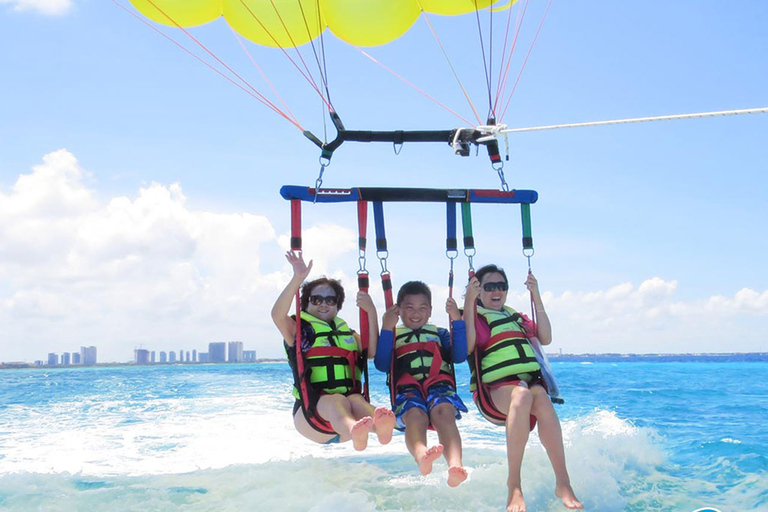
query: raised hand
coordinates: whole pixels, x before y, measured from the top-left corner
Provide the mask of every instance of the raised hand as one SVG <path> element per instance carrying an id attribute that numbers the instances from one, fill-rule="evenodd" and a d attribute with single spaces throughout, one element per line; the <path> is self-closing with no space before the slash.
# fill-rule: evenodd
<path id="1" fill-rule="evenodd" d="M 302 252 L 291 250 L 285 253 L 286 259 L 293 268 L 294 276 L 301 279 L 303 282 L 307 277 L 312 269 L 313 261 L 311 259 L 308 265 L 304 262 Z"/>

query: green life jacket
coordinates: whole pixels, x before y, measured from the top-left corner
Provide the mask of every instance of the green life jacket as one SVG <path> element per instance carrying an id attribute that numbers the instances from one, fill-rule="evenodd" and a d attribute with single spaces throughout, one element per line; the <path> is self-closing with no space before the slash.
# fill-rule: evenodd
<path id="1" fill-rule="evenodd" d="M 303 354 L 305 371 L 305 376 L 312 387 L 323 394 L 341 394 L 360 393 L 362 389 L 362 379 L 363 367 L 366 363 L 364 357 L 358 350 L 358 343 L 345 321 L 337 317 L 329 323 L 322 320 L 302 310 L 301 315 L 301 321 L 306 322 L 311 326 L 314 332 L 314 338 L 311 348 Z M 294 397 L 300 398 L 299 390 L 294 386 Z"/>
<path id="2" fill-rule="evenodd" d="M 485 318 L 490 328 L 490 339 L 487 345 L 482 348 L 476 346 L 474 358 L 479 358 L 479 364 L 470 364 L 471 374 L 470 391 L 476 391 L 479 371 L 480 382 L 484 385 L 507 381 L 520 380 L 520 376 L 540 370 L 540 366 L 524 332 L 519 322 L 521 317 L 515 310 L 506 306 L 501 311 L 489 309 L 477 306 L 477 314 Z"/>

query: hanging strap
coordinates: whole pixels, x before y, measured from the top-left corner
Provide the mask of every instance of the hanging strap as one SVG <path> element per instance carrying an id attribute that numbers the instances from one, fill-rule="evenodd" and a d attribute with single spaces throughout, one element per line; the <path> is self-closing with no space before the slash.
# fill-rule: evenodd
<path id="1" fill-rule="evenodd" d="M 531 268 L 530 261 L 534 253 L 531 225 L 531 221 L 530 204 L 521 204 L 522 234 L 522 239 L 523 253 L 528 260 L 529 273 Z"/>
<path id="2" fill-rule="evenodd" d="M 309 400 L 310 396 L 304 356 L 302 352 L 302 341 L 301 306 L 300 293 L 297 289 L 295 296 L 295 306 L 296 312 L 295 319 L 296 325 L 295 344 L 294 346 L 295 350 L 299 389 L 303 413 L 312 427 L 321 432 L 328 434 L 335 434 L 335 431 L 329 422 L 321 418 L 311 407 Z M 291 249 L 295 251 L 300 251 L 302 247 L 301 228 L 301 201 L 298 199 L 291 199 Z"/>
<path id="3" fill-rule="evenodd" d="M 474 243 L 471 212 L 471 204 L 467 202 L 461 203 L 462 209 L 462 219 L 464 252 L 468 259 L 469 271 L 470 277 L 474 276 L 473 258 L 476 253 Z"/>
<path id="4" fill-rule="evenodd" d="M 291 199 L 291 237 L 290 244 L 292 250 L 302 250 L 301 225 L 301 199 Z"/>
<path id="5" fill-rule="evenodd" d="M 387 262 L 388 254 L 384 220 L 383 205 L 381 201 L 373 201 L 374 221 L 376 234 L 377 256 L 380 261 L 382 270 L 381 275 L 382 287 L 385 298 L 385 306 L 387 310 L 394 304 L 391 279 L 390 273 L 387 268 Z"/>
<path id="6" fill-rule="evenodd" d="M 454 259 L 458 256 L 457 241 L 456 203 L 448 202 L 446 205 L 447 219 L 446 223 L 447 227 L 446 242 L 446 255 L 450 261 L 450 266 L 448 283 L 449 289 L 449 297 L 453 298 L 454 274 Z"/>
<path id="7" fill-rule="evenodd" d="M 369 275 L 366 268 L 366 263 L 365 254 L 367 242 L 367 201 L 358 201 L 358 226 L 359 236 L 358 241 L 359 253 L 358 287 L 359 291 L 368 293 L 369 287 Z M 367 365 L 369 342 L 369 334 L 370 326 L 368 313 L 359 307 L 359 322 L 363 356 L 365 362 L 364 367 L 363 395 L 366 401 L 370 401 L 369 396 L 368 373 L 368 363 Z"/>

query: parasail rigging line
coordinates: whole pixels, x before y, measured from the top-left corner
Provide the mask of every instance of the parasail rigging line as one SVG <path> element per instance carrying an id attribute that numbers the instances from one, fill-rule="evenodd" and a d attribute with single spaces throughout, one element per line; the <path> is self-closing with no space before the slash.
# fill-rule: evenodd
<path id="1" fill-rule="evenodd" d="M 463 94 L 475 116 L 478 124 L 483 124 L 480 117 L 472 102 L 470 97 L 462 83 L 442 43 L 430 21 L 430 20 L 426 12 L 422 9 L 422 14 L 429 28 L 442 52 Z M 458 116 L 463 120 L 464 117 Z M 467 123 L 471 125 L 472 123 Z"/>
<path id="2" fill-rule="evenodd" d="M 483 59 L 483 63 L 487 88 L 489 115 L 486 117 L 490 117 L 493 112 L 492 89 L 491 77 L 492 69 L 492 49 L 493 45 L 492 32 L 492 15 L 493 11 L 491 11 L 490 16 L 489 55 L 487 60 L 484 41 L 477 0 L 474 0 L 476 19 L 481 52 Z M 489 70 L 489 65 L 488 61 L 490 61 L 491 70 Z"/>
<path id="3" fill-rule="evenodd" d="M 519 128 L 504 128 L 499 130 L 498 133 L 512 133 L 538 131 L 567 128 L 585 127 L 636 123 L 656 121 L 677 120 L 710 117 L 733 115 L 740 115 L 768 113 L 768 107 L 758 108 L 734 110 L 672 115 L 649 117 L 634 118 L 578 123 Z"/>
<path id="4" fill-rule="evenodd" d="M 439 101 L 431 96 L 426 92 L 394 71 L 390 68 L 366 52 L 360 47 L 351 45 L 363 55 L 409 86 L 439 106 L 455 116 L 471 127 L 474 124 L 466 119 L 462 116 Z M 473 112 L 477 115 L 477 111 L 472 107 Z M 478 116 L 478 123 L 480 120 Z"/>
<path id="5" fill-rule="evenodd" d="M 312 38 L 310 39 L 310 43 L 313 50 L 323 84 L 328 104 L 333 108 L 328 85 L 327 61 L 326 57 L 324 39 L 324 32 L 320 15 L 320 0 L 316 0 L 316 7 L 318 14 L 317 20 L 318 22 L 319 42 L 321 59 L 318 58 L 317 52 Z M 307 30 L 307 34 L 311 35 L 302 4 L 299 1 L 299 6 L 305 26 Z"/>
<path id="6" fill-rule="evenodd" d="M 292 112 L 279 93 L 273 85 L 262 69 L 258 64 L 236 31 L 232 27 L 228 25 L 233 35 L 240 45 L 243 50 L 259 73 L 283 106 L 287 112 L 296 123 L 298 126 L 298 120 Z"/>
<path id="7" fill-rule="evenodd" d="M 510 67 L 512 59 L 525 17 L 530 0 L 525 0 L 524 4 L 518 5 L 515 27 L 515 34 L 507 56 L 506 53 L 507 37 L 509 33 L 509 27 L 511 20 L 511 8 L 509 13 L 504 45 L 505 49 L 502 55 L 506 55 L 506 65 L 504 65 L 504 56 L 502 59 L 502 64 L 499 71 L 500 75 L 497 84 L 496 98 L 494 102 L 494 113 L 498 105 L 499 99 L 503 96 L 506 88 Z"/>
<path id="8" fill-rule="evenodd" d="M 324 40 L 324 31 L 321 18 L 320 0 L 316 0 L 317 20 L 317 26 L 319 37 L 320 54 L 322 59 L 318 56 L 318 52 L 314 42 L 314 38 L 311 37 L 312 33 L 310 29 L 301 1 L 298 4 L 309 40 L 322 83 L 325 97 L 324 101 L 323 114 L 321 117 L 323 121 L 323 141 L 327 143 L 328 139 L 327 119 L 324 114 L 326 109 L 330 112 L 334 112 L 335 108 L 332 103 L 328 84 L 327 63 Z"/>
<path id="9" fill-rule="evenodd" d="M 272 33 L 268 30 L 251 9 L 243 0 L 239 0 L 242 5 L 276 45 L 294 66 L 309 84 L 323 100 L 330 110 L 331 106 L 327 102 L 302 56 L 301 53 L 294 44 L 294 48 L 299 59 L 303 65 L 306 72 L 306 74 L 301 68 L 291 57 L 283 46 L 277 40 Z M 280 21 L 284 28 L 289 39 L 293 42 L 293 39 L 277 9 L 272 1 L 271 1 Z"/>
<path id="10" fill-rule="evenodd" d="M 537 30 L 533 40 L 524 60 L 511 92 L 510 93 L 500 117 L 503 118 L 508 108 L 521 77 L 537 40 L 552 4 L 553 0 L 549 0 L 548 4 Z"/>
<path id="11" fill-rule="evenodd" d="M 501 53 L 502 57 L 500 62 L 499 71 L 497 79 L 497 86 L 496 97 L 494 101 L 493 108 L 494 113 L 498 102 L 499 92 L 501 87 L 506 58 L 507 49 L 512 16 L 512 9 L 508 9 L 508 13 L 506 27 L 504 33 L 504 41 Z M 510 59 L 514 50 L 514 43 L 516 37 L 513 40 L 513 44 L 511 48 L 509 57 Z M 518 17 L 520 12 L 518 8 Z"/>
<path id="12" fill-rule="evenodd" d="M 146 0 L 179 28 L 191 39 L 242 82 L 245 86 L 239 83 L 223 72 L 191 51 L 187 48 L 124 6 L 117 0 L 111 0 L 114 4 L 150 28 L 204 65 L 218 74 L 288 121 L 302 131 L 304 131 L 303 127 L 295 120 L 290 117 L 282 111 L 261 93 L 235 72 L 225 63 L 203 45 L 169 16 L 155 5 L 151 0 Z"/>

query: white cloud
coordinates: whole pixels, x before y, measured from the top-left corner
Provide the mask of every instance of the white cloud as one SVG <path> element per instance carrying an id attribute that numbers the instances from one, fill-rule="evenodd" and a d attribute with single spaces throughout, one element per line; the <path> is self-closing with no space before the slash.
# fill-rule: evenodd
<path id="1" fill-rule="evenodd" d="M 73 0 L 0 0 L 0 3 L 11 4 L 16 11 L 36 11 L 45 15 L 64 15 L 68 13 L 73 6 Z"/>
<path id="2" fill-rule="evenodd" d="M 561 347 L 565 353 L 596 352 L 737 352 L 766 350 L 768 306 L 768 291 L 760 293 L 749 289 L 741 289 L 731 297 L 715 296 L 704 299 L 688 301 L 675 300 L 678 283 L 655 277 L 642 282 L 637 288 L 629 282 L 598 292 L 567 292 L 560 295 L 544 294 L 544 300 L 554 325 L 555 339 L 553 351 Z M 759 328 L 749 327 L 755 322 Z"/>
<path id="3" fill-rule="evenodd" d="M 43 359 L 47 352 L 73 351 L 86 344 L 99 346 L 101 360 L 129 360 L 137 344 L 154 350 L 207 349 L 207 342 L 240 339 L 263 356 L 280 356 L 281 343 L 268 314 L 274 300 L 289 278 L 290 267 L 281 259 L 288 248 L 289 233 L 277 234 L 267 216 L 248 213 L 226 214 L 190 210 L 180 185 L 151 184 L 131 196 L 102 201 L 88 184 L 91 179 L 70 152 L 61 150 L 48 154 L 29 174 L 21 175 L 7 193 L 0 190 L 0 361 Z M 555 337 L 551 350 L 569 352 L 704 352 L 765 350 L 768 291 L 739 290 L 732 296 L 715 296 L 689 300 L 678 299 L 678 282 L 654 277 L 637 285 L 627 282 L 599 291 L 569 291 L 556 296 L 545 291 L 544 300 L 553 322 Z M 355 282 L 357 236 L 353 229 L 333 224 L 307 224 L 303 234 L 305 253 L 314 259 L 313 276 L 324 274 L 342 279 L 351 297 Z M 435 323 L 445 324 L 443 306 L 447 290 L 443 283 L 433 283 Z M 375 258 L 370 256 L 372 293 L 381 311 L 382 303 Z M 526 293 L 510 291 L 508 304 L 525 310 L 528 299 Z M 352 300 L 345 317 L 356 324 Z M 432 269 L 423 269 L 427 279 Z M 460 302 L 461 289 L 454 293 Z"/>
<path id="4" fill-rule="evenodd" d="M 264 314 L 276 294 L 277 278 L 260 274 L 260 258 L 271 251 L 278 253 L 275 232 L 267 217 L 249 214 L 221 214 L 189 210 L 179 184 L 166 186 L 154 183 L 140 190 L 136 198 L 116 197 L 104 205 L 85 184 L 86 175 L 70 152 L 62 150 L 44 156 L 43 163 L 19 178 L 9 193 L 0 193 L 0 307 L 0 360 L 43 358 L 47 351 L 74 351 L 82 344 L 97 344 L 106 359 L 128 360 L 135 344 L 143 343 L 164 349 L 187 347 L 194 341 L 197 348 L 204 348 L 208 341 L 249 338 L 269 325 Z"/>

